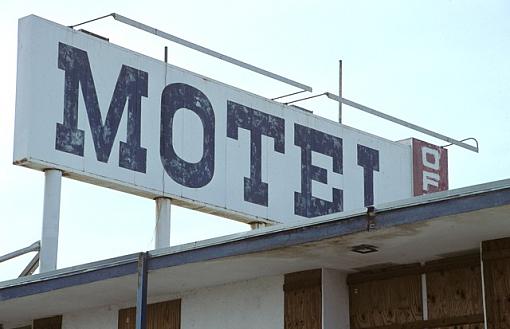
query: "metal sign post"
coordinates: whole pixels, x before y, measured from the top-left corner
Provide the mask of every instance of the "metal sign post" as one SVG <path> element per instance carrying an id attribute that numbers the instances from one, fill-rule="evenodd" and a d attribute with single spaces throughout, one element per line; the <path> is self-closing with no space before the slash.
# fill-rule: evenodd
<path id="1" fill-rule="evenodd" d="M 57 266 L 58 239 L 59 231 L 60 200 L 61 196 L 61 183 L 62 173 L 60 170 L 52 169 L 47 169 L 45 173 L 44 202 L 43 211 L 43 219 L 41 245 L 40 258 L 40 273 L 55 270 Z"/>
<path id="2" fill-rule="evenodd" d="M 170 246 L 171 217 L 171 198 L 160 197 L 155 199 L 156 203 L 156 221 L 155 244 L 155 249 L 162 248 Z"/>
<path id="3" fill-rule="evenodd" d="M 342 98 L 342 60 L 339 60 L 339 97 Z M 339 109 L 338 118 L 338 122 L 341 123 L 342 123 L 342 102 L 338 102 L 338 111 Z"/>

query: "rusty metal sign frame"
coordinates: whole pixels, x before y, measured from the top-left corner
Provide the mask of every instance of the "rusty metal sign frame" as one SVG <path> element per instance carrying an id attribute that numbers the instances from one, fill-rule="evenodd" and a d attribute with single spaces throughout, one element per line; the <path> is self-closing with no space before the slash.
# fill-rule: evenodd
<path id="1" fill-rule="evenodd" d="M 273 98 L 273 100 L 301 93 L 305 91 L 312 92 L 312 87 L 271 72 L 199 45 L 183 39 L 150 26 L 116 13 L 112 13 L 103 16 L 70 26 L 72 28 L 111 16 L 117 21 L 181 45 L 227 62 L 240 67 L 301 89 L 301 91 Z M 339 102 L 339 122 L 342 123 L 342 104 L 350 106 L 362 111 L 392 122 L 414 130 L 433 137 L 451 143 L 448 145 L 456 145 L 471 151 L 478 153 L 479 149 L 477 140 L 473 138 L 469 138 L 462 140 L 458 140 L 411 123 L 397 118 L 363 105 L 342 97 L 342 62 L 340 59 L 339 64 L 339 96 L 329 92 L 311 96 L 285 103 L 286 105 L 303 100 L 325 95 L 330 99 Z M 463 142 L 468 139 L 475 140 L 476 147 Z"/>
<path id="2" fill-rule="evenodd" d="M 329 92 L 325 92 L 323 93 L 309 96 L 284 103 L 285 105 L 289 105 L 298 102 L 323 96 L 338 102 L 349 106 L 378 117 L 405 127 L 447 142 L 450 144 L 441 147 L 446 147 L 451 145 L 455 145 L 474 152 L 478 154 L 479 150 L 478 141 L 472 137 L 466 138 L 462 140 L 458 140 L 447 136 L 422 127 L 406 121 L 384 113 L 337 95 Z M 467 140 L 472 140 L 476 143 L 476 147 L 463 142 Z M 339 111 L 339 116 L 341 112 Z M 339 120 L 341 120 L 340 116 Z"/>
<path id="3" fill-rule="evenodd" d="M 312 92 L 312 87 L 261 68 L 247 63 L 226 55 L 213 50 L 183 39 L 145 24 L 137 21 L 116 13 L 112 13 L 103 16 L 70 26 L 72 28 L 111 16 L 117 21 L 138 29 L 155 35 L 162 38 L 173 42 L 194 50 L 216 58 L 251 71 L 273 79 L 300 89 L 303 91 Z"/>
<path id="4" fill-rule="evenodd" d="M 329 92 L 327 92 L 322 95 L 326 95 L 328 98 L 352 107 L 362 111 L 403 126 L 414 130 L 422 133 L 458 146 L 477 153 L 479 152 L 478 146 L 473 146 L 463 142 L 433 131 L 419 126 L 401 119 L 397 118 L 376 110 L 345 98 L 339 96 Z"/>

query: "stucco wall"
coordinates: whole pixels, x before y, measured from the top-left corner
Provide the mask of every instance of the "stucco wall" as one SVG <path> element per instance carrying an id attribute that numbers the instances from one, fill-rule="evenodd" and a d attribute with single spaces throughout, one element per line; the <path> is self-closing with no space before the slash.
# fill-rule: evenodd
<path id="1" fill-rule="evenodd" d="M 245 281 L 237 282 L 219 286 L 185 292 L 177 295 L 151 297 L 149 303 L 181 298 L 181 329 L 209 329 L 213 328 L 230 329 L 238 329 L 283 328 L 284 322 L 283 318 L 284 310 L 283 276 L 275 276 Z M 129 303 L 123 305 L 114 305 L 72 313 L 63 313 L 62 329 L 117 329 L 118 309 L 135 306 Z"/>
<path id="2" fill-rule="evenodd" d="M 349 293 L 348 286 L 346 282 L 347 273 L 332 269 L 328 269 L 322 268 L 322 303 L 323 307 L 322 311 L 323 319 L 322 325 L 324 329 L 336 329 L 340 328 L 345 329 L 350 329 L 349 314 Z"/>
<path id="3" fill-rule="evenodd" d="M 224 286 L 211 288 L 190 293 L 182 299 L 182 329 L 208 329 L 212 328 L 231 329 L 238 329 L 283 328 L 284 301 L 283 284 L 283 276 L 264 278 L 231 284 Z"/>
<path id="4" fill-rule="evenodd" d="M 118 309 L 120 309 L 116 306 L 110 306 L 102 308 L 87 310 L 75 313 L 68 313 L 63 315 L 62 322 L 62 329 L 117 329 Z"/>

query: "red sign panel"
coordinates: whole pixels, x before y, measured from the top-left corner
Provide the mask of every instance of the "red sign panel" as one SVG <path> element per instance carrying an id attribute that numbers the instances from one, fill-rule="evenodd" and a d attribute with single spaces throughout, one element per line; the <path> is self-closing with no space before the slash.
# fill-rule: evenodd
<path id="1" fill-rule="evenodd" d="M 446 190 L 448 189 L 448 161 L 447 150 L 441 147 L 412 138 L 413 160 L 413 184 L 414 196 Z"/>

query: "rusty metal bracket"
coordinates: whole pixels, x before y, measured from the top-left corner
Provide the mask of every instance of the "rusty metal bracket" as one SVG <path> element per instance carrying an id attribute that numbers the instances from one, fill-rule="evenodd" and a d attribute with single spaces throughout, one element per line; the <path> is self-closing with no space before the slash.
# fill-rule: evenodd
<path id="1" fill-rule="evenodd" d="M 367 231 L 374 230 L 376 227 L 376 223 L 375 219 L 376 215 L 376 210 L 374 206 L 367 206 L 367 227 Z"/>

